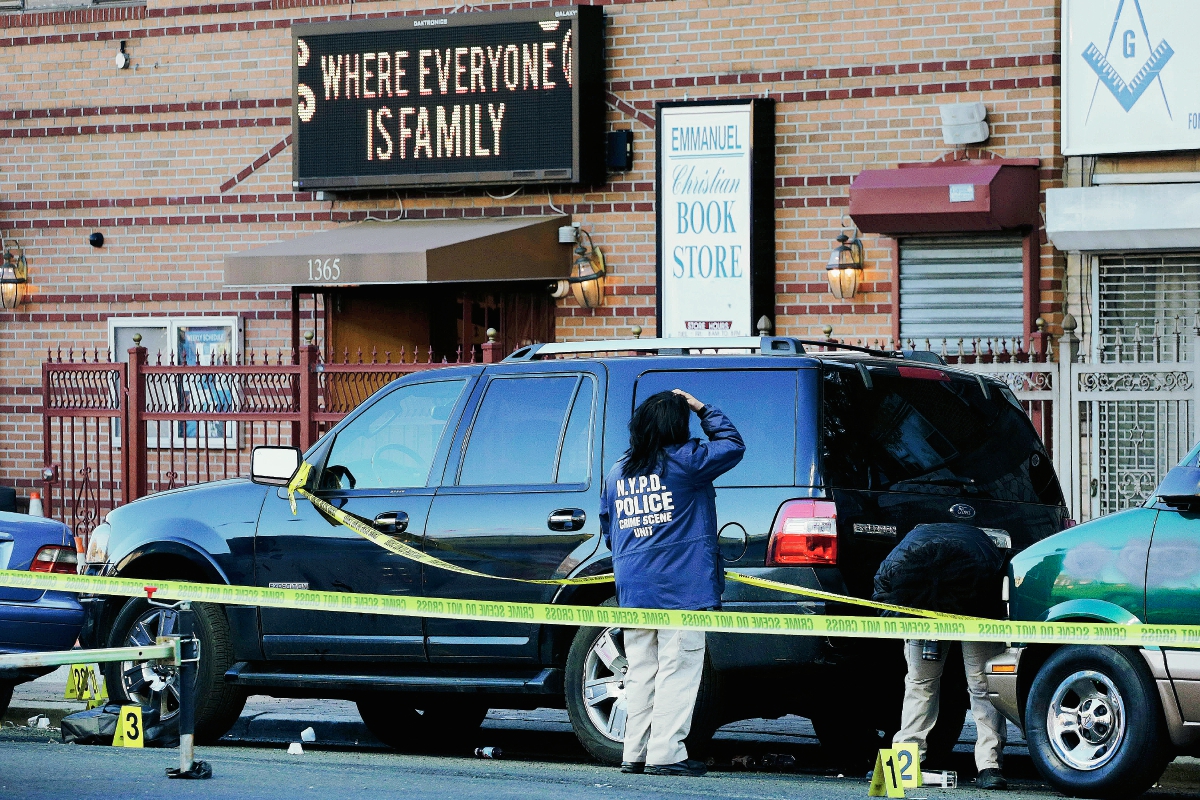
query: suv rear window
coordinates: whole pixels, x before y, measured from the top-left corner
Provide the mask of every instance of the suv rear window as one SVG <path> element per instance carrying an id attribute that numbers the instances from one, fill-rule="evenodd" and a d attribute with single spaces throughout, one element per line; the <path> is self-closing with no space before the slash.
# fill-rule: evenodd
<path id="1" fill-rule="evenodd" d="M 822 459 L 827 483 L 835 488 L 948 494 L 999 500 L 1056 504 L 1063 500 L 1048 454 L 1015 397 L 1008 390 L 989 383 L 987 397 L 976 379 L 940 370 L 911 366 L 873 366 L 868 370 L 870 389 L 862 371 L 865 366 L 829 364 L 823 374 L 823 430 Z"/>
<path id="2" fill-rule="evenodd" d="M 649 372 L 638 378 L 635 395 L 635 406 L 651 395 L 676 388 L 684 389 L 702 402 L 714 405 L 728 416 L 746 442 L 746 455 L 740 464 L 717 479 L 713 485 L 720 487 L 751 486 L 795 486 L 797 407 L 797 373 L 792 370 L 701 370 Z M 706 439 L 696 416 L 691 415 L 691 436 Z"/>

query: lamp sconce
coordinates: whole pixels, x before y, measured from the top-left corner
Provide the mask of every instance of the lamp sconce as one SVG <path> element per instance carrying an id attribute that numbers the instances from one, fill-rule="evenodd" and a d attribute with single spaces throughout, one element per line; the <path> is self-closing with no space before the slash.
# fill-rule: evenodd
<path id="1" fill-rule="evenodd" d="M 28 279 L 27 261 L 23 249 L 19 241 L 12 239 L 6 240 L 0 239 L 0 287 L 0 303 L 5 309 L 12 310 L 24 301 Z"/>
<path id="2" fill-rule="evenodd" d="M 572 275 L 551 285 L 551 295 L 556 299 L 565 297 L 570 293 L 581 308 L 596 308 L 604 305 L 604 290 L 606 271 L 606 263 L 602 250 L 594 244 L 589 233 L 577 226 L 574 236 L 575 243 Z"/>
<path id="3" fill-rule="evenodd" d="M 838 244 L 831 253 L 826 265 L 828 282 L 832 293 L 836 298 L 847 300 L 853 298 L 857 293 L 864 269 L 863 247 L 856 230 L 853 239 L 843 231 L 837 238 Z"/>

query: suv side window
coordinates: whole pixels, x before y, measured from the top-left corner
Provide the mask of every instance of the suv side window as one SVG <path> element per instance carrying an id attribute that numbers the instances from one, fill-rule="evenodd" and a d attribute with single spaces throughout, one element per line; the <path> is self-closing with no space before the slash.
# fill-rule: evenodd
<path id="1" fill-rule="evenodd" d="M 319 484 L 320 490 L 335 490 L 422 487 L 426 485 L 434 456 L 451 414 L 466 384 L 467 380 L 447 380 L 402 386 L 380 398 L 338 433 L 331 447 Z"/>
<path id="2" fill-rule="evenodd" d="M 493 378 L 488 385 L 471 428 L 457 482 L 460 486 L 574 484 L 587 482 L 590 470 L 591 432 L 595 401 L 595 380 L 589 376 L 569 374 L 549 376 L 506 376 Z"/>
<path id="3" fill-rule="evenodd" d="M 798 392 L 796 371 L 792 370 L 700 370 L 647 372 L 637 380 L 634 407 L 651 395 L 676 388 L 684 389 L 703 402 L 712 404 L 728 416 L 746 442 L 745 456 L 741 463 L 714 481 L 716 487 L 761 486 L 795 486 L 796 441 Z M 696 416 L 691 414 L 691 437 L 705 439 Z"/>
<path id="4" fill-rule="evenodd" d="M 906 367 L 870 367 L 870 390 L 858 370 L 848 366 L 830 365 L 824 373 L 823 461 L 827 482 L 837 488 L 951 494 L 1024 502 L 1059 503 L 1062 495 L 1049 458 L 1028 419 L 1011 393 L 992 384 L 986 398 L 977 381 L 937 370 Z M 939 379 L 901 375 L 903 369 L 918 369 Z"/>

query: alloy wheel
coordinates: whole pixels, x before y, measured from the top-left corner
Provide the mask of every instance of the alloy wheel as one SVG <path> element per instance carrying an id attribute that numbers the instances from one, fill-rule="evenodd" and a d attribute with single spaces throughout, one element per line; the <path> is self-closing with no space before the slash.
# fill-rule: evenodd
<path id="1" fill-rule="evenodd" d="M 1081 670 L 1070 675 L 1061 682 L 1053 694 L 1047 713 L 1047 727 L 1050 743 L 1055 753 L 1067 766 L 1080 771 L 1096 770 L 1108 763 L 1117 753 L 1126 733 L 1126 715 L 1123 701 L 1113 681 L 1103 674 L 1092 670 Z"/>
<path id="2" fill-rule="evenodd" d="M 611 628 L 604 630 L 596 639 L 588 650 L 584 661 L 582 690 L 585 709 L 590 722 L 604 736 L 614 742 L 623 743 L 627 716 L 627 701 L 625 689 L 625 680 L 628 667 L 621 629 Z"/>
<path id="3" fill-rule="evenodd" d="M 122 687 L 127 698 L 133 703 L 146 707 L 159 707 L 161 720 L 168 720 L 179 711 L 179 691 L 176 673 L 167 667 L 147 661 L 139 662 L 127 661 L 120 664 Z M 155 644 L 158 637 L 177 634 L 178 629 L 178 613 L 173 609 L 150 607 L 137 618 L 126 636 L 125 646 L 143 647 Z"/>

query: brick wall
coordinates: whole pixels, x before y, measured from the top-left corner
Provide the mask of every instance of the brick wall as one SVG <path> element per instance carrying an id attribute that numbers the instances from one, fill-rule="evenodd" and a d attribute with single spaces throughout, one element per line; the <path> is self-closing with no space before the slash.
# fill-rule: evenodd
<path id="1" fill-rule="evenodd" d="M 611 271 L 607 306 L 590 312 L 561 301 L 558 337 L 625 336 L 633 324 L 653 331 L 655 257 L 653 124 L 656 101 L 771 96 L 777 100 L 777 328 L 780 333 L 814 335 L 827 323 L 840 336 L 880 338 L 891 334 L 892 241 L 868 236 L 864 291 L 851 302 L 834 302 L 824 280 L 824 263 L 845 215 L 850 181 L 861 169 L 943 157 L 937 107 L 940 103 L 984 101 L 993 133 L 987 148 L 998 156 L 1041 158 L 1042 189 L 1060 184 L 1057 3 L 915 2 L 908 0 L 796 0 L 788 3 L 697 0 L 607 2 L 608 124 L 635 132 L 635 168 L 590 191 L 528 187 L 512 198 L 495 201 L 485 191 L 383 193 L 330 202 L 290 191 L 290 30 L 291 23 L 439 11 L 412 1 L 265 0 L 197 6 L 125 6 L 36 14 L 0 14 L 0 73 L 5 75 L 7 101 L 0 113 L 0 229 L 22 240 L 32 269 L 32 297 L 17 312 L 0 312 L 0 423 L 5 427 L 0 482 L 30 487 L 41 465 L 38 402 L 39 363 L 48 347 L 105 348 L 110 315 L 186 313 L 241 314 L 246 318 L 246 347 L 272 350 L 287 345 L 290 291 L 224 291 L 222 256 L 263 243 L 312 233 L 366 217 L 445 217 L 569 212 L 605 247 Z M 1062 266 L 1049 245 L 1041 246 L 1041 312 L 1053 323 L 1062 304 Z M 118 72 L 111 61 L 123 40 L 134 66 Z M 92 230 L 105 233 L 102 250 L 87 245 Z M 496 3 L 476 8 L 499 9 L 530 5 Z"/>

